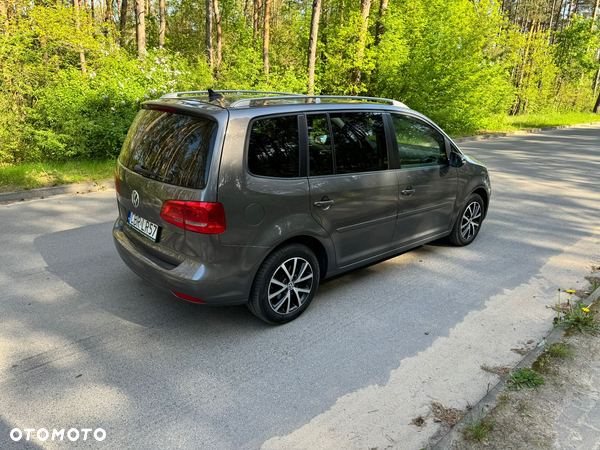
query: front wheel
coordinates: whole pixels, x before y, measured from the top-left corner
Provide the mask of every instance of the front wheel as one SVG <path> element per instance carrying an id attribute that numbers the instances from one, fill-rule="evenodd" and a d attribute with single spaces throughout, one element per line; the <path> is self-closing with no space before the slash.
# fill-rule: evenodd
<path id="1" fill-rule="evenodd" d="M 268 256 L 261 266 L 255 278 L 248 304 L 249 309 L 259 318 L 271 324 L 282 324 L 295 319 L 309 306 L 318 287 L 320 276 L 320 268 L 316 257 L 310 249 L 300 244 L 290 244 L 276 250 Z"/>
<path id="2" fill-rule="evenodd" d="M 482 224 L 484 209 L 484 204 L 482 198 L 477 194 L 471 194 L 461 209 L 455 223 L 452 231 L 448 238 L 454 245 L 463 246 L 470 244 L 475 239 L 478 234 Z"/>

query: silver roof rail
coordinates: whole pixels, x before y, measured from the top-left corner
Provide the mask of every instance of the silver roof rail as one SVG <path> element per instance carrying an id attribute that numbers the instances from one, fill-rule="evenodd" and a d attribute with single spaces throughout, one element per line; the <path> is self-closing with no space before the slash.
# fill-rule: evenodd
<path id="1" fill-rule="evenodd" d="M 264 91 L 242 90 L 215 90 L 214 93 L 227 94 L 272 94 L 280 96 L 302 96 L 301 94 L 297 94 L 284 92 L 274 91 Z M 203 90 L 201 91 L 185 91 L 169 93 L 165 94 L 160 98 L 177 98 L 180 96 L 185 95 L 204 94 L 208 94 L 208 90 Z"/>
<path id="2" fill-rule="evenodd" d="M 314 103 L 321 103 L 322 99 L 362 101 L 380 103 L 387 103 L 393 106 L 409 109 L 408 106 L 403 103 L 396 100 L 376 97 L 356 96 L 314 95 L 313 96 L 298 94 L 288 95 L 285 96 L 267 97 L 240 99 L 232 103 L 229 107 L 249 107 L 253 101 L 254 102 L 280 100 L 314 100 Z"/>

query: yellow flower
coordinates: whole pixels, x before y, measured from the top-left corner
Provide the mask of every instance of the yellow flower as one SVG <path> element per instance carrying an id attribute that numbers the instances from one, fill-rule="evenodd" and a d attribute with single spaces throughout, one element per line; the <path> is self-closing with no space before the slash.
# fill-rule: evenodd
<path id="1" fill-rule="evenodd" d="M 583 311 L 587 313 L 588 312 L 589 312 L 591 311 L 587 308 L 582 308 Z"/>
<path id="2" fill-rule="evenodd" d="M 572 294 L 576 292 L 575 290 L 568 290 L 565 292 Z"/>

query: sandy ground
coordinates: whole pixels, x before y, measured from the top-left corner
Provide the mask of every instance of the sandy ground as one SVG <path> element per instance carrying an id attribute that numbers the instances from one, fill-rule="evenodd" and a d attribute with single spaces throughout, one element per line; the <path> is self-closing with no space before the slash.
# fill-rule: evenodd
<path id="1" fill-rule="evenodd" d="M 392 372 L 386 385 L 373 385 L 340 398 L 330 410 L 316 417 L 304 426 L 287 436 L 274 438 L 264 443 L 263 449 L 420 449 L 432 445 L 448 430 L 444 422 L 434 422 L 432 403 L 437 402 L 447 407 L 463 410 L 474 404 L 499 380 L 499 376 L 482 370 L 481 366 L 493 361 L 495 366 L 513 367 L 523 356 L 510 349 L 531 349 L 540 342 L 532 337 L 548 334 L 550 320 L 556 313 L 545 305 L 556 302 L 556 290 L 548 287 L 557 285 L 569 288 L 582 281 L 600 257 L 600 227 L 591 235 L 548 261 L 537 275 L 515 289 L 491 298 L 483 310 L 470 312 L 463 322 L 452 329 L 448 337 L 440 338 L 429 348 L 415 357 L 404 360 L 398 369 Z M 542 415 L 547 422 L 543 429 L 552 428 L 553 418 Z M 424 421 L 422 426 L 414 425 L 413 420 L 421 416 Z M 550 439 L 540 433 L 540 442 Z M 516 319 L 513 313 L 516 309 L 521 313 Z"/>
<path id="2" fill-rule="evenodd" d="M 454 444 L 453 449 L 522 450 L 540 448 L 594 450 L 600 449 L 600 336 L 582 335 L 578 333 L 566 332 L 563 341 L 572 346 L 573 354 L 572 358 L 554 358 L 547 364 L 538 369 L 545 377 L 545 384 L 532 389 L 527 387 L 518 392 L 507 387 L 498 398 L 499 404 L 483 419 L 488 423 L 494 421 L 494 427 L 484 442 L 474 442 L 463 438 Z M 600 320 L 600 300 L 596 300 L 591 309 Z"/>

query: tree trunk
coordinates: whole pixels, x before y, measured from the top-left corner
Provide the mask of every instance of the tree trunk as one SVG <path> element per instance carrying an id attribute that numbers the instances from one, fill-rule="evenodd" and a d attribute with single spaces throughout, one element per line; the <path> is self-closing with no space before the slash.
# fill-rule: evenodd
<path id="1" fill-rule="evenodd" d="M 567 20 L 566 24 L 567 28 L 570 24 L 573 10 L 573 6 L 574 0 L 570 0 L 567 16 Z"/>
<path id="2" fill-rule="evenodd" d="M 596 97 L 597 89 L 600 79 L 600 68 L 599 68 L 596 73 L 593 89 L 593 93 Z"/>
<path id="3" fill-rule="evenodd" d="M 8 1 L 6 0 L 0 0 L 0 17 L 1 23 L 3 30 L 3 34 L 8 35 L 9 16 L 8 15 Z"/>
<path id="4" fill-rule="evenodd" d="M 145 13 L 146 17 L 149 17 L 151 13 L 151 5 L 150 0 L 146 0 L 145 3 Z"/>
<path id="5" fill-rule="evenodd" d="M 206 0 L 206 49 L 207 61 L 212 71 L 213 67 L 213 62 L 212 39 L 212 14 L 213 16 L 212 7 L 212 0 Z"/>
<path id="6" fill-rule="evenodd" d="M 247 20 L 248 8 L 249 0 L 245 0 L 244 8 L 243 13 L 243 27 L 245 30 Z"/>
<path id="7" fill-rule="evenodd" d="M 318 38 L 318 32 L 321 7 L 321 0 L 313 0 L 313 4 L 310 34 L 309 40 L 308 57 L 307 67 L 308 65 L 308 95 L 314 95 L 314 79 L 315 69 L 316 53 Z"/>
<path id="8" fill-rule="evenodd" d="M 527 59 L 529 54 L 529 50 L 532 38 L 536 25 L 536 20 L 534 19 L 531 26 L 527 41 L 525 52 L 523 58 L 523 63 L 520 72 L 521 73 L 517 72 L 518 77 L 517 86 L 516 84 L 517 90 L 521 87 L 525 71 L 525 67 L 527 62 Z M 521 99 L 518 93 L 518 99 L 517 103 L 513 107 L 510 115 L 515 115 L 519 113 L 521 105 Z"/>
<path id="9" fill-rule="evenodd" d="M 385 30 L 383 23 L 383 19 L 387 11 L 388 4 L 388 0 L 381 0 L 380 5 L 378 22 L 376 26 L 375 45 L 378 45 Z"/>
<path id="10" fill-rule="evenodd" d="M 125 44 L 125 33 L 127 24 L 128 6 L 128 0 L 122 0 L 121 4 L 120 17 L 119 29 L 120 33 L 119 42 L 122 48 Z"/>
<path id="11" fill-rule="evenodd" d="M 259 11 L 261 7 L 261 0 L 253 0 L 253 43 L 255 47 L 257 42 L 258 37 L 259 21 Z"/>
<path id="12" fill-rule="evenodd" d="M 600 114 L 600 93 L 597 99 L 594 107 L 593 112 L 597 114 Z"/>
<path id="13" fill-rule="evenodd" d="M 91 11 L 91 15 L 92 21 L 95 17 L 95 9 L 94 0 L 90 0 Z"/>
<path id="14" fill-rule="evenodd" d="M 263 40 L 263 69 L 266 76 L 268 83 L 269 73 L 269 55 L 270 33 L 270 4 L 271 0 L 265 0 L 264 13 L 264 20 L 263 31 L 264 35 Z"/>
<path id="15" fill-rule="evenodd" d="M 80 30 L 80 0 L 72 0 L 75 8 L 75 16 L 76 28 L 79 34 Z M 87 72 L 86 65 L 85 54 L 83 49 L 83 45 L 79 42 L 79 47 L 80 65 L 82 74 Z"/>
<path id="16" fill-rule="evenodd" d="M 108 22 L 112 23 L 113 19 L 113 0 L 106 0 L 106 9 L 104 18 L 104 22 Z"/>
<path id="17" fill-rule="evenodd" d="M 164 44 L 165 35 L 166 29 L 166 15 L 165 0 L 159 0 L 159 12 L 160 18 L 159 29 L 158 42 L 159 48 L 163 48 Z"/>
<path id="18" fill-rule="evenodd" d="M 218 0 L 214 0 L 214 10 L 216 26 L 216 50 L 215 71 L 218 75 L 218 71 L 221 64 L 222 58 L 222 39 L 221 18 L 219 8 Z"/>
<path id="19" fill-rule="evenodd" d="M 596 0 L 595 6 L 594 7 L 592 19 L 592 23 L 591 30 L 593 31 L 594 29 L 595 21 L 597 17 L 598 11 L 598 9 L 600 5 L 600 0 Z"/>
<path id="20" fill-rule="evenodd" d="M 362 21 L 360 34 L 359 39 L 359 45 L 357 51 L 357 64 L 355 68 L 354 84 L 355 86 L 355 95 L 360 91 L 360 86 L 362 74 L 361 71 L 361 64 L 364 58 L 365 45 L 368 25 L 368 21 L 370 10 L 371 4 L 371 0 L 361 0 L 361 9 Z"/>
<path id="21" fill-rule="evenodd" d="M 138 58 L 143 61 L 146 55 L 146 44 L 145 21 L 145 7 L 144 0 L 135 0 L 136 27 L 137 37 L 137 44 Z"/>

